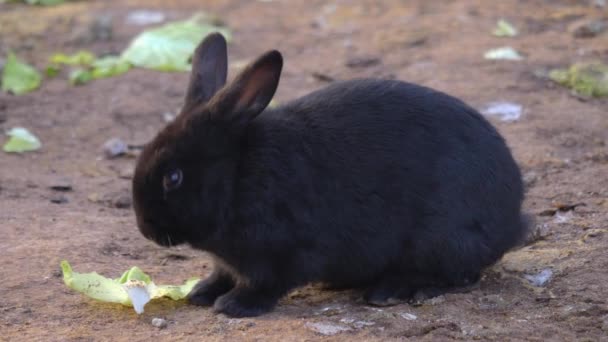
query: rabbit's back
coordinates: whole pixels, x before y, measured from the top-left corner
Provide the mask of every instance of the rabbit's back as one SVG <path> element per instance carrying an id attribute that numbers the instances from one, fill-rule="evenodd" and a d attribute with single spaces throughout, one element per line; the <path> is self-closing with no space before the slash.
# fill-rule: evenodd
<path id="1" fill-rule="evenodd" d="M 239 179 L 241 218 L 245 221 L 272 220 L 260 234 L 268 234 L 285 253 L 285 260 L 291 260 L 301 268 L 306 263 L 314 276 L 338 283 L 361 281 L 391 265 L 401 268 L 428 269 L 441 273 L 456 269 L 466 273 L 467 268 L 478 269 L 494 262 L 520 239 L 525 229 L 519 214 L 523 193 L 520 173 L 504 141 L 492 126 L 474 110 L 459 100 L 437 91 L 399 81 L 355 80 L 335 84 L 290 103 L 276 110 L 268 110 L 252 122 L 244 141 Z"/>

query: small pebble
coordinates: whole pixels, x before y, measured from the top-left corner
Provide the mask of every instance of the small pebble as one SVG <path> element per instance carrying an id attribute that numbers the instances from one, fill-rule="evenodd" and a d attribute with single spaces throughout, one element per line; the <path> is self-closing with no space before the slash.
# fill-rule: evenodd
<path id="1" fill-rule="evenodd" d="M 95 15 L 87 26 L 79 27 L 72 31 L 71 35 L 71 39 L 74 43 L 83 44 L 88 44 L 99 41 L 108 41 L 112 39 L 113 32 L 112 21 L 112 16 L 107 14 L 101 14 L 99 15 Z"/>
<path id="2" fill-rule="evenodd" d="M 411 321 L 416 320 L 417 318 L 417 316 L 413 314 L 409 313 L 401 313 L 400 316 L 405 319 Z"/>
<path id="3" fill-rule="evenodd" d="M 63 195 L 58 194 L 50 197 L 50 202 L 57 204 L 63 204 L 68 202 L 68 198 Z"/>
<path id="4" fill-rule="evenodd" d="M 489 104 L 480 112 L 487 116 L 493 116 L 498 118 L 502 121 L 508 121 L 506 122 L 514 121 L 518 120 L 521 116 L 523 111 L 523 107 L 519 104 L 511 102 L 494 102 Z"/>
<path id="5" fill-rule="evenodd" d="M 172 122 L 175 118 L 175 114 L 171 112 L 164 112 L 162 116 L 163 121 L 167 123 Z"/>
<path id="6" fill-rule="evenodd" d="M 577 38 L 592 38 L 597 36 L 602 33 L 608 29 L 608 21 L 600 20 L 594 20 L 590 21 L 586 21 L 577 23 L 571 28 L 572 35 Z"/>
<path id="7" fill-rule="evenodd" d="M 57 191 L 65 192 L 73 190 L 72 189 L 72 185 L 69 179 L 62 178 L 54 180 L 49 187 L 51 189 Z"/>
<path id="8" fill-rule="evenodd" d="M 505 309 L 510 304 L 499 295 L 493 294 L 492 295 L 488 295 L 478 298 L 479 304 L 480 309 L 487 310 Z"/>
<path id="9" fill-rule="evenodd" d="M 333 82 L 337 80 L 333 77 L 327 74 L 320 72 L 313 72 L 311 75 L 313 79 L 314 80 L 324 82 Z"/>
<path id="10" fill-rule="evenodd" d="M 545 223 L 546 224 L 539 224 L 534 227 L 533 228 L 528 236 L 526 240 L 526 245 L 528 245 L 547 238 L 551 233 L 550 228 L 549 230 L 549 225 Z"/>
<path id="11" fill-rule="evenodd" d="M 363 68 L 370 67 L 375 65 L 380 64 L 381 61 L 380 58 L 369 56 L 361 56 L 359 57 L 353 57 L 347 60 L 345 64 L 347 67 L 352 68 Z"/>
<path id="12" fill-rule="evenodd" d="M 241 324 L 243 320 L 242 319 L 234 318 L 227 318 L 227 320 L 225 322 L 229 325 L 239 325 Z"/>
<path id="13" fill-rule="evenodd" d="M 119 174 L 119 178 L 126 179 L 132 179 L 134 174 L 134 170 L 133 166 L 129 166 L 120 170 Z"/>
<path id="14" fill-rule="evenodd" d="M 330 307 L 326 307 L 320 310 L 319 314 L 323 315 L 324 316 L 334 316 L 339 314 L 343 311 L 342 308 L 334 306 L 328 306 Z"/>
<path id="15" fill-rule="evenodd" d="M 118 138 L 112 138 L 104 143 L 103 148 L 104 153 L 107 158 L 114 158 L 126 154 L 128 150 L 128 146 L 125 142 Z"/>
<path id="16" fill-rule="evenodd" d="M 115 197 L 112 201 L 112 205 L 114 208 L 123 209 L 127 209 L 131 207 L 132 201 L 131 196 L 130 196 L 126 194 L 120 194 Z"/>
<path id="17" fill-rule="evenodd" d="M 381 309 L 374 308 L 372 309 L 377 309 L 372 313 L 367 315 L 366 318 L 367 318 L 371 320 L 389 320 L 393 319 L 397 317 L 397 315 L 391 312 L 388 312 Z"/>
<path id="18" fill-rule="evenodd" d="M 524 59 L 524 58 L 521 54 L 511 47 L 504 47 L 488 50 L 484 55 L 484 59 L 495 60 L 503 60 L 518 61 Z"/>
<path id="19" fill-rule="evenodd" d="M 109 15 L 97 15 L 94 19 L 89 28 L 90 34 L 90 38 L 94 41 L 107 41 L 111 39 L 113 35 L 113 28 L 112 24 L 113 18 Z"/>
<path id="20" fill-rule="evenodd" d="M 168 321 L 162 318 L 153 318 L 151 322 L 152 325 L 157 328 L 162 329 L 166 328 L 168 325 Z"/>
<path id="21" fill-rule="evenodd" d="M 129 13 L 126 20 L 128 24 L 136 25 L 141 26 L 160 23 L 164 21 L 165 17 L 164 13 L 159 11 L 147 10 L 136 10 Z"/>
<path id="22" fill-rule="evenodd" d="M 92 193 L 87 196 L 87 198 L 88 200 L 94 203 L 97 203 L 101 201 L 101 196 L 97 193 Z"/>
<path id="23" fill-rule="evenodd" d="M 547 284 L 551 279 L 553 275 L 553 271 L 550 269 L 545 269 L 543 270 L 537 274 L 533 275 L 526 275 L 524 276 L 532 285 L 537 287 L 541 287 Z"/>
<path id="24" fill-rule="evenodd" d="M 535 184 L 538 179 L 538 176 L 536 172 L 530 171 L 531 172 L 526 172 L 523 176 L 523 181 L 525 185 L 527 188 L 531 187 Z"/>
<path id="25" fill-rule="evenodd" d="M 438 305 L 443 303 L 446 301 L 445 296 L 441 295 L 440 296 L 434 297 L 426 301 L 426 304 L 433 305 Z"/>
<path id="26" fill-rule="evenodd" d="M 557 210 L 554 216 L 554 222 L 559 224 L 568 222 L 575 217 L 572 211 L 568 211 L 564 213 L 558 211 Z"/>
<path id="27" fill-rule="evenodd" d="M 317 323 L 306 323 L 306 326 L 310 329 L 320 334 L 327 336 L 332 336 L 342 332 L 353 330 L 349 327 L 345 326 L 336 324 L 328 323 L 323 323 L 319 322 Z"/>
<path id="28" fill-rule="evenodd" d="M 340 321 L 341 323 L 350 324 L 354 322 L 356 320 L 353 318 L 342 318 Z"/>
<path id="29" fill-rule="evenodd" d="M 376 324 L 375 322 L 367 321 L 357 321 L 353 323 L 353 327 L 357 329 L 360 329 L 365 327 L 372 326 Z"/>

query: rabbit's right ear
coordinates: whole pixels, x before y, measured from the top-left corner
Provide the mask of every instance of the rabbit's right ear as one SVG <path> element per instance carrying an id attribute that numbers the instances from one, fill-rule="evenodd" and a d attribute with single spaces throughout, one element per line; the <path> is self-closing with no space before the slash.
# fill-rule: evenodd
<path id="1" fill-rule="evenodd" d="M 195 52 L 192 61 L 192 69 L 189 86 L 186 95 L 184 108 L 194 106 L 206 102 L 221 88 L 225 85 L 227 77 L 227 44 L 225 39 L 221 33 L 214 33 L 209 35 L 200 43 Z"/>

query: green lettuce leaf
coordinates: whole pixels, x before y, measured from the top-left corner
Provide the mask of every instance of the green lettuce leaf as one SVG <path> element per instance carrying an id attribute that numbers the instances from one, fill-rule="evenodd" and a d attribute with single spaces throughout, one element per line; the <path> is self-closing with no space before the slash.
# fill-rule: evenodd
<path id="1" fill-rule="evenodd" d="M 10 137 L 6 144 L 3 146 L 3 150 L 8 153 L 19 153 L 37 150 L 42 146 L 38 138 L 31 133 L 27 129 L 20 127 L 16 127 L 7 132 L 7 134 Z"/>
<path id="2" fill-rule="evenodd" d="M 59 64 L 72 65 L 90 66 L 96 59 L 95 55 L 88 51 L 81 50 L 76 53 L 71 55 L 67 55 L 62 53 L 58 53 L 50 57 L 50 63 L 57 65 Z"/>
<path id="3" fill-rule="evenodd" d="M 60 53 L 53 55 L 50 59 L 50 64 L 47 68 L 46 72 L 47 76 L 52 77 L 59 73 L 62 65 L 78 66 L 76 69 L 71 70 L 69 77 L 71 85 L 78 85 L 87 83 L 92 80 L 120 75 L 130 70 L 132 64 L 118 56 L 107 56 L 97 59 L 94 54 L 87 51 L 80 51 L 72 55 L 67 55 Z"/>
<path id="4" fill-rule="evenodd" d="M 127 61 L 117 56 L 107 56 L 100 59 L 95 60 L 92 64 L 92 77 L 95 79 L 110 77 L 120 75 L 127 72 L 131 68 L 131 64 Z"/>
<path id="5" fill-rule="evenodd" d="M 549 78 L 553 81 L 569 88 L 576 94 L 585 97 L 608 97 L 608 65 L 597 62 L 590 62 L 586 63 L 576 63 L 572 65 L 567 69 L 553 69 L 549 74 Z"/>
<path id="6" fill-rule="evenodd" d="M 71 84 L 74 85 L 79 85 L 84 84 L 92 80 L 93 78 L 91 71 L 83 69 L 75 69 L 70 72 L 69 79 Z"/>
<path id="7" fill-rule="evenodd" d="M 4 68 L 2 76 L 2 91 L 11 92 L 17 95 L 21 95 L 36 89 L 40 86 L 41 80 L 41 75 L 34 67 L 19 61 L 15 55 L 11 52 L 9 52 Z"/>
<path id="8" fill-rule="evenodd" d="M 513 37 L 517 35 L 518 33 L 517 29 L 509 22 L 503 19 L 500 19 L 497 23 L 497 24 L 496 28 L 492 32 L 494 36 L 501 37 Z"/>
<path id="9" fill-rule="evenodd" d="M 94 272 L 90 273 L 77 273 L 73 271 L 69 263 L 64 260 L 61 264 L 64 282 L 68 287 L 99 301 L 121 304 L 127 306 L 132 306 L 138 314 L 143 313 L 145 304 L 150 300 L 163 297 L 167 297 L 174 300 L 180 300 L 185 298 L 199 280 L 195 278 L 188 279 L 183 285 L 156 285 L 147 274 L 137 267 L 133 267 L 129 270 L 125 271 L 122 276 L 116 279 L 110 279 L 102 276 Z"/>
<path id="10" fill-rule="evenodd" d="M 61 69 L 60 66 L 56 65 L 48 65 L 45 71 L 45 75 L 50 78 L 52 78 L 58 75 Z"/>
<path id="11" fill-rule="evenodd" d="M 229 29 L 215 24 L 203 16 L 195 16 L 189 20 L 173 22 L 150 30 L 144 31 L 133 40 L 127 49 L 123 52 L 122 57 L 133 65 L 139 67 L 163 71 L 188 71 L 191 67 L 189 61 L 196 47 L 204 37 L 214 32 L 220 32 L 229 42 L 231 39 L 231 33 Z"/>

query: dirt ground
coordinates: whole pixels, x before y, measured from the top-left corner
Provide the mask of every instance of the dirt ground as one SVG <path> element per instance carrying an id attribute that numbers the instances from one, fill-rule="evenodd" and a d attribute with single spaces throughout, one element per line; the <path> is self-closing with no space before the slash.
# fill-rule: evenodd
<path id="1" fill-rule="evenodd" d="M 525 207 L 536 219 L 535 236 L 525 247 L 506 255 L 500 263 L 485 272 L 480 284 L 472 292 L 446 295 L 414 305 L 405 304 L 381 309 L 366 306 L 353 291 L 326 291 L 312 285 L 295 291 L 282 300 L 274 312 L 252 319 L 231 319 L 202 308 L 168 300 L 148 303 L 145 313 L 138 317 L 131 308 L 95 302 L 65 287 L 58 263 L 67 258 L 77 272 L 95 271 L 114 278 L 132 266 L 139 266 L 159 283 L 173 283 L 210 273 L 209 257 L 187 247 L 164 249 L 145 239 L 137 230 L 129 201 L 133 156 L 105 159 L 100 146 L 114 136 L 136 146 L 145 143 L 163 124 L 163 114 L 179 109 L 188 78 L 186 73 L 165 73 L 135 69 L 124 75 L 75 87 L 68 85 L 65 75 L 44 82 L 40 90 L 19 97 L 0 93 L 0 130 L 24 125 L 40 137 L 43 149 L 23 155 L 0 154 L 0 341 L 137 341 L 158 340 L 209 341 L 240 340 L 278 341 L 323 340 L 453 340 L 608 341 L 608 146 L 608 100 L 584 100 L 538 76 L 543 70 L 586 60 L 608 60 L 608 32 L 591 38 L 576 38 L 572 31 L 580 24 L 595 18 L 608 18 L 608 7 L 600 8 L 584 0 L 424 1 L 364 1 L 125 0 L 96 0 L 43 8 L 20 5 L 0 5 L 0 56 L 5 56 L 9 48 L 41 70 L 52 53 L 89 49 L 98 54 L 122 51 L 136 34 L 147 27 L 128 24 L 125 19 L 130 11 L 141 9 L 161 10 L 169 20 L 185 18 L 200 9 L 218 14 L 235 33 L 229 48 L 232 76 L 238 65 L 273 47 L 283 52 L 286 63 L 276 99 L 282 103 L 338 79 L 368 76 L 395 78 L 423 84 L 456 95 L 479 109 L 493 101 L 510 101 L 523 105 L 524 115 L 515 123 L 491 119 L 506 138 L 523 170 L 528 191 Z M 511 45 L 527 57 L 522 61 L 488 61 L 482 57 L 487 49 Z M 111 15 L 113 35 L 108 41 L 87 32 L 94 19 Z M 508 18 L 521 32 L 516 38 L 497 38 L 490 34 L 498 18 Z M 534 286 L 525 277 L 550 269 L 553 277 L 543 286 Z M 73 190 L 58 193 L 49 186 L 68 181 Z M 162 330 L 150 325 L 153 317 L 165 318 L 169 325 Z"/>

